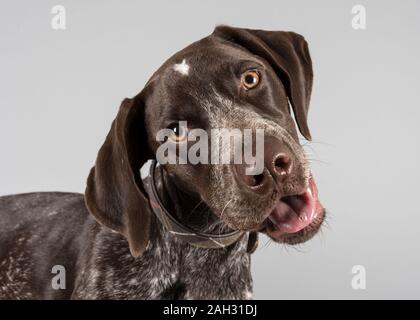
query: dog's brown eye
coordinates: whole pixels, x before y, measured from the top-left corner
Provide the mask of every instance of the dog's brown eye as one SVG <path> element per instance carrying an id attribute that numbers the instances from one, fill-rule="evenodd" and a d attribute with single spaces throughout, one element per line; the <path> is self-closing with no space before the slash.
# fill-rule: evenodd
<path id="1" fill-rule="evenodd" d="M 170 137 L 169 138 L 173 141 L 177 143 L 181 142 L 187 139 L 187 128 L 184 126 L 182 126 L 178 123 L 173 123 L 175 124 L 171 124 L 168 128 L 172 130 L 172 133 Z"/>
<path id="2" fill-rule="evenodd" d="M 260 76 L 258 72 L 259 71 L 253 70 L 249 70 L 251 71 L 247 71 L 241 75 L 241 85 L 247 90 L 255 88 L 259 83 L 260 81 Z"/>

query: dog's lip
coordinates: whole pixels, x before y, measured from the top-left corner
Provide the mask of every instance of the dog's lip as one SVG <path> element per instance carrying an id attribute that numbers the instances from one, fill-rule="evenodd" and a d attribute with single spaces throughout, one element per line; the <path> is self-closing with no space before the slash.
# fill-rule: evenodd
<path id="1" fill-rule="evenodd" d="M 313 224 L 316 223 L 318 217 L 322 214 L 323 210 L 318 198 L 318 192 L 316 184 L 312 176 L 309 180 L 307 189 L 301 194 L 281 198 L 276 204 L 270 214 L 261 227 L 270 236 L 277 240 L 281 240 L 285 237 L 299 232 Z"/>

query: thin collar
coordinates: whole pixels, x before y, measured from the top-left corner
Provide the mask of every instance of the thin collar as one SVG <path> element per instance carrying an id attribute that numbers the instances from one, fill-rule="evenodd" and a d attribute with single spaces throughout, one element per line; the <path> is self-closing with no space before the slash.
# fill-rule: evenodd
<path id="1" fill-rule="evenodd" d="M 241 231 L 235 231 L 223 234 L 209 234 L 196 231 L 184 225 L 180 222 L 172 215 L 169 212 L 164 206 L 157 193 L 154 176 L 155 168 L 159 166 L 156 160 L 148 160 L 140 170 L 141 178 L 145 189 L 149 197 L 149 202 L 153 212 L 161 223 L 163 224 L 167 231 L 177 236 L 183 240 L 194 246 L 204 248 L 224 248 L 238 241 L 243 236 L 245 232 Z"/>

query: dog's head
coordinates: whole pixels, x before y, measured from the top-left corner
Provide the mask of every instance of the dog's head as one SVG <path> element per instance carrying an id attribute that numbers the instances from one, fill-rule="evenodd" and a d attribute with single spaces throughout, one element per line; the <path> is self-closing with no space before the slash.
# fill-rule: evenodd
<path id="1" fill-rule="evenodd" d="M 306 42 L 302 36 L 292 32 L 277 32 L 242 29 L 220 26 L 209 36 L 187 47 L 170 58 L 151 78 L 142 92 L 132 99 L 124 100 L 88 179 L 86 198 L 88 208 L 98 221 L 126 236 L 133 254 L 138 255 L 144 251 L 149 236 L 150 214 L 148 203 L 139 176 L 139 170 L 147 159 L 156 157 L 162 144 L 189 151 L 197 147 L 189 137 L 190 132 L 200 130 L 213 139 L 220 139 L 226 128 L 230 132 L 243 132 L 248 129 L 254 133 L 263 130 L 263 165 L 261 171 L 250 175 L 248 169 L 256 164 L 243 163 L 208 163 L 164 164 L 165 170 L 187 190 L 199 194 L 201 198 L 214 213 L 232 229 L 243 230 L 263 231 L 276 241 L 290 243 L 301 243 L 313 236 L 321 225 L 324 214 L 318 199 L 316 186 L 299 140 L 290 105 L 300 132 L 306 139 L 311 140 L 307 119 L 313 77 L 311 60 Z M 159 133 L 165 130 L 170 133 L 165 140 L 159 141 Z M 212 159 L 216 149 L 209 149 L 208 159 Z M 256 147 L 257 141 L 255 136 L 250 146 Z"/>

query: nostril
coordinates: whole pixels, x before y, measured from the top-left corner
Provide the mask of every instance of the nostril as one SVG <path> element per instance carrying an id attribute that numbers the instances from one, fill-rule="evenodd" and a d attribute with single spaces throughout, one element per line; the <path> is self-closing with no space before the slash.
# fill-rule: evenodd
<path id="1" fill-rule="evenodd" d="M 274 161 L 274 167 L 275 171 L 281 175 L 285 175 L 290 173 L 292 165 L 292 162 L 290 157 L 284 154 L 278 154 Z"/>
<path id="2" fill-rule="evenodd" d="M 246 170 L 248 167 L 242 164 L 234 165 L 233 172 L 236 181 L 241 184 L 245 187 L 250 189 L 254 192 L 262 192 L 266 189 L 265 186 L 269 187 L 271 186 L 270 181 L 272 177 L 269 171 L 266 167 L 262 171 L 257 171 L 255 170 L 250 172 Z"/>
<path id="3" fill-rule="evenodd" d="M 254 182 L 252 186 L 257 186 L 262 184 L 264 179 L 264 175 L 262 174 L 257 175 L 252 176 L 253 178 L 253 182 Z"/>
<path id="4" fill-rule="evenodd" d="M 260 174 L 256 175 L 246 175 L 244 181 L 245 179 L 246 184 L 250 187 L 255 187 L 259 186 L 263 184 L 264 180 L 265 179 L 264 174 Z"/>

